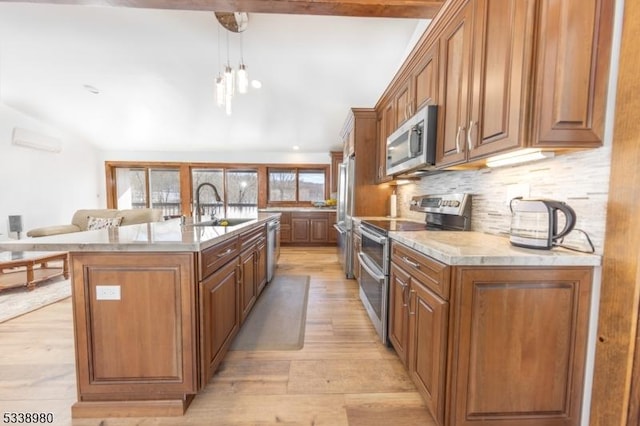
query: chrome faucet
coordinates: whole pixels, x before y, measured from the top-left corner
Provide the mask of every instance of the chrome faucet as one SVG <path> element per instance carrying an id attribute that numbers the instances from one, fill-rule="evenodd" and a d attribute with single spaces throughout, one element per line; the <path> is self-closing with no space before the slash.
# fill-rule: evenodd
<path id="1" fill-rule="evenodd" d="M 200 222 L 203 211 L 201 211 L 200 202 L 200 193 L 202 188 L 206 186 L 211 187 L 214 192 L 214 195 L 217 202 L 221 202 L 222 201 L 217 189 L 213 184 L 206 182 L 199 184 L 196 190 L 196 223 Z M 212 213 L 212 221 L 214 217 Z"/>

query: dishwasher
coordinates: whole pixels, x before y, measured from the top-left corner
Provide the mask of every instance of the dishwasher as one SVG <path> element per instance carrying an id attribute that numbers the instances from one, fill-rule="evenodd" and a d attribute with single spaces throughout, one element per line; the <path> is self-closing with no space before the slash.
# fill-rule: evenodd
<path id="1" fill-rule="evenodd" d="M 271 282 L 274 276 L 280 252 L 280 220 L 276 220 L 268 223 L 267 228 L 267 282 Z"/>

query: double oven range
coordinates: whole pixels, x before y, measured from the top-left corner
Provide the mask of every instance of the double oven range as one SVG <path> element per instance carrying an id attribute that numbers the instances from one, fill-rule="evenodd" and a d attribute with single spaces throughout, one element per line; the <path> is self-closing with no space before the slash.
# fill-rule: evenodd
<path id="1" fill-rule="evenodd" d="M 425 222 L 410 221 L 397 219 L 381 220 L 362 220 L 359 227 L 361 238 L 361 248 L 358 254 L 360 269 L 359 279 L 360 287 L 359 291 L 361 299 L 383 343 L 387 345 L 389 284 L 390 256 L 390 246 L 389 231 L 469 231 L 471 221 L 471 194 L 457 193 L 456 194 L 416 196 L 412 198 L 410 210 L 426 213 Z"/>

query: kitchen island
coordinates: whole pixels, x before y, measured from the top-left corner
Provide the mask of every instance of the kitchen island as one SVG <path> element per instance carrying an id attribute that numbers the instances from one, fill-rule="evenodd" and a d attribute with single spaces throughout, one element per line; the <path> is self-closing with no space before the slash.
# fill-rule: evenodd
<path id="1" fill-rule="evenodd" d="M 182 225 L 179 219 L 167 221 L 0 243 L 1 250 L 19 251 L 68 251 L 71 271 L 78 401 L 72 408 L 72 417 L 163 416 L 182 415 L 196 394 L 210 379 L 266 283 L 266 223 L 279 218 L 278 213 L 259 213 L 258 217 L 234 226 L 204 226 Z"/>

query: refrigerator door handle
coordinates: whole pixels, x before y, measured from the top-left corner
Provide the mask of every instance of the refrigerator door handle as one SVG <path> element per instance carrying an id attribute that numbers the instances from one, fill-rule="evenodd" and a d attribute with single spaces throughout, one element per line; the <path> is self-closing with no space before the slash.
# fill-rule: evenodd
<path id="1" fill-rule="evenodd" d="M 338 226 L 337 224 L 333 224 L 333 227 L 342 235 L 346 234 L 347 231 Z"/>

